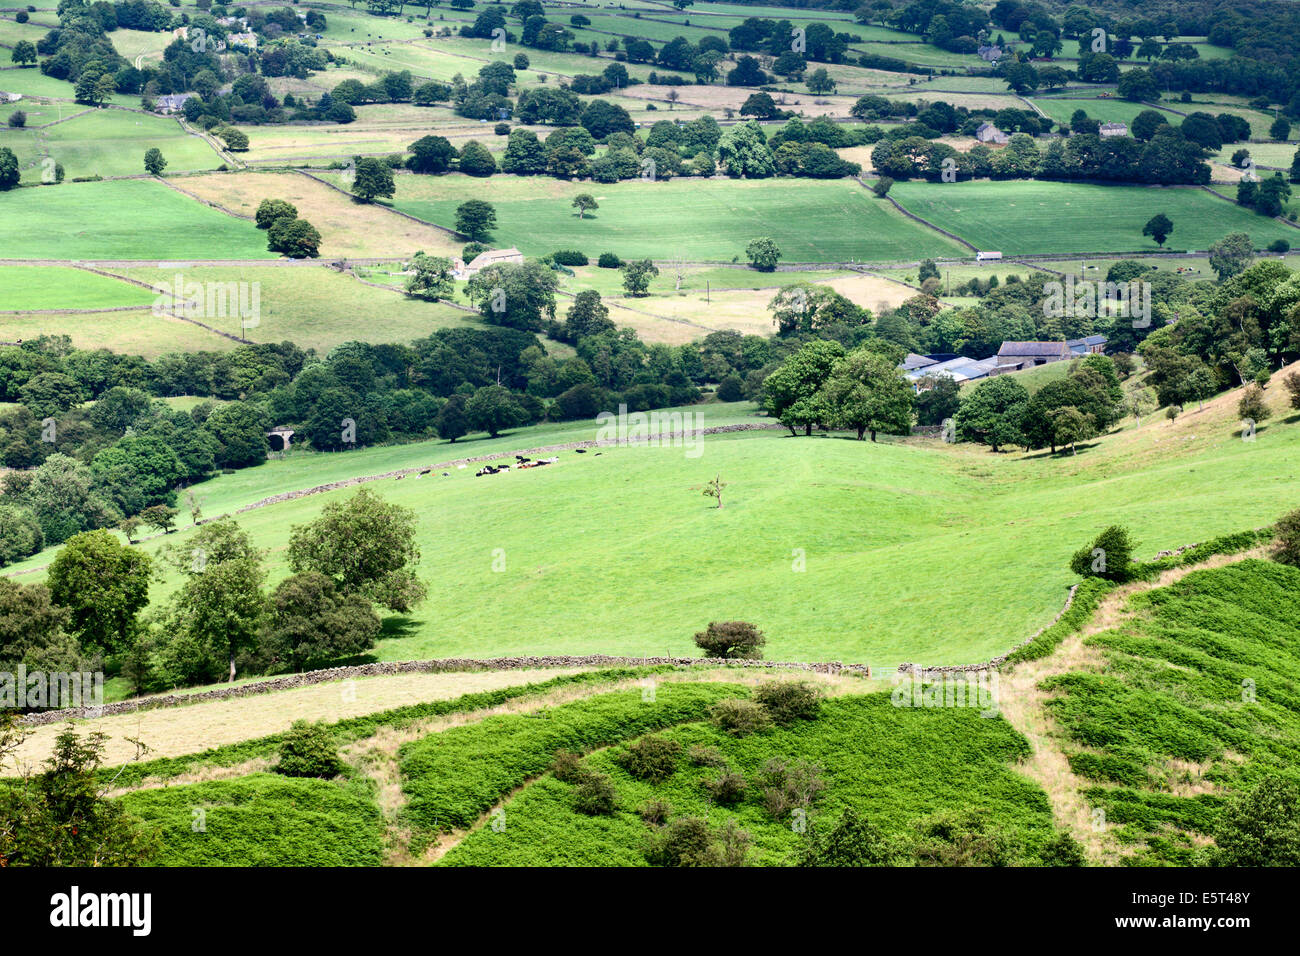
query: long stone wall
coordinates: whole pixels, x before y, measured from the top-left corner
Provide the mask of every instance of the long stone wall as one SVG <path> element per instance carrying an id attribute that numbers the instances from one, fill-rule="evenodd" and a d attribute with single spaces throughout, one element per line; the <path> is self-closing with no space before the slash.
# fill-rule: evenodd
<path id="1" fill-rule="evenodd" d="M 828 674 L 851 673 L 870 678 L 872 669 L 867 665 L 832 662 L 785 662 L 715 658 L 655 657 L 625 657 L 602 655 L 550 656 L 473 659 L 461 658 L 390 662 L 339 667 L 294 674 L 249 684 L 188 694 L 169 694 L 113 703 L 97 707 L 72 708 L 31 713 L 23 716 L 21 722 L 31 727 L 75 719 L 85 719 L 206 702 L 253 696 L 342 680 L 409 673 L 430 673 L 483 670 L 511 670 L 570 667 L 624 667 L 669 665 L 677 667 L 734 667 L 744 669 L 797 670 Z"/>

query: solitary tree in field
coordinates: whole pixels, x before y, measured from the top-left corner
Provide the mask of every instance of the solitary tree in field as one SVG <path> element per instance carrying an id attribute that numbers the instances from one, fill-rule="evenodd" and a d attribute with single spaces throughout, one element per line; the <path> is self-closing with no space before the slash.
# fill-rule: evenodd
<path id="1" fill-rule="evenodd" d="M 720 481 L 720 475 L 715 475 L 715 478 L 707 482 L 703 490 L 703 496 L 710 497 L 716 499 L 718 509 L 723 508 L 723 497 L 722 493 L 727 484 Z"/>
<path id="2" fill-rule="evenodd" d="M 1073 572 L 1085 577 L 1094 576 L 1118 582 L 1126 580 L 1132 571 L 1132 544 L 1126 528 L 1119 526 L 1110 526 L 1101 532 L 1091 545 L 1081 549 L 1072 556 L 1070 566 Z"/>
<path id="3" fill-rule="evenodd" d="M 270 227 L 268 233 L 268 248 L 281 253 L 291 258 L 315 258 L 319 256 L 320 234 L 308 221 L 285 216 L 275 220 Z"/>
<path id="4" fill-rule="evenodd" d="M 781 256 L 781 252 L 772 238 L 764 237 L 753 239 L 746 247 L 746 255 L 754 269 L 761 271 L 773 272 Z"/>
<path id="5" fill-rule="evenodd" d="M 456 209 L 455 229 L 458 233 L 473 241 L 484 242 L 488 241 L 491 232 L 497 223 L 495 209 L 492 204 L 484 200 L 473 199 L 463 203 Z"/>
<path id="6" fill-rule="evenodd" d="M 0 191 L 6 191 L 18 185 L 21 174 L 16 155 L 7 147 L 0 147 Z"/>
<path id="7" fill-rule="evenodd" d="M 391 168 L 384 162 L 376 158 L 354 157 L 355 176 L 352 185 L 352 192 L 364 202 L 371 202 L 378 197 L 392 197 L 396 191 Z"/>
<path id="8" fill-rule="evenodd" d="M 680 100 L 680 93 L 674 89 L 668 91 L 666 99 L 669 101 L 670 112 L 673 108 L 674 104 Z"/>
<path id="9" fill-rule="evenodd" d="M 651 278 L 659 275 L 659 269 L 649 258 L 625 262 L 622 267 L 624 289 L 630 295 L 636 297 L 647 295 Z"/>
<path id="10" fill-rule="evenodd" d="M 820 67 L 807 77 L 806 85 L 810 92 L 817 94 L 833 93 L 836 87 L 836 82 L 824 67 Z"/>
<path id="11" fill-rule="evenodd" d="M 599 207 L 595 197 L 587 193 L 583 193 L 576 196 L 570 205 L 578 210 L 578 215 L 580 219 L 584 218 L 585 212 L 598 209 Z"/>
<path id="12" fill-rule="evenodd" d="M 1170 219 L 1163 213 L 1159 213 L 1150 219 L 1143 228 L 1143 235 L 1151 237 L 1156 241 L 1161 248 L 1174 228 Z"/>
<path id="13" fill-rule="evenodd" d="M 711 657 L 739 659 L 757 659 L 762 657 L 761 647 L 765 644 L 765 637 L 762 631 L 752 624 L 742 621 L 709 622 L 707 629 L 694 635 L 694 642 Z"/>
<path id="14" fill-rule="evenodd" d="M 156 176 L 160 176 L 167 165 L 167 162 L 160 150 L 156 147 L 152 147 L 145 153 L 144 160 L 144 166 L 147 172 Z"/>
<path id="15" fill-rule="evenodd" d="M 14 47 L 11 56 L 11 60 L 20 67 L 32 65 L 36 63 L 37 59 L 37 52 L 35 47 L 30 41 L 24 40 L 20 40 Z"/>

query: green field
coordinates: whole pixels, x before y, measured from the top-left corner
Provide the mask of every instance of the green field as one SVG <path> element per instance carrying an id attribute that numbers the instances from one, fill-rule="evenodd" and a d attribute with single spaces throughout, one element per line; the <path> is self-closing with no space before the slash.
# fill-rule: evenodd
<path id="1" fill-rule="evenodd" d="M 29 117 L 29 128 L 20 130 L 0 126 L 0 144 L 14 151 L 22 168 L 24 183 L 37 184 L 54 171 L 51 162 L 63 165 L 67 179 L 96 176 L 111 177 L 144 175 L 143 157 L 148 148 L 159 147 L 167 161 L 167 173 L 213 170 L 222 165 L 222 158 L 205 140 L 181 129 L 176 120 L 115 110 L 88 111 L 63 122 L 56 122 L 57 104 L 45 103 L 39 107 L 39 116 Z M 35 129 L 30 127 L 43 122 L 55 122 L 47 128 Z M 73 112 L 64 105 L 61 111 L 65 116 Z"/>
<path id="2" fill-rule="evenodd" d="M 323 354 L 342 342 L 404 343 L 429 335 L 436 329 L 477 324 L 476 316 L 446 305 L 409 298 L 399 291 L 391 292 L 366 286 L 351 277 L 327 268 L 284 267 L 131 269 L 120 274 L 174 290 L 178 273 L 183 283 L 248 283 L 251 302 L 252 284 L 257 282 L 258 324 L 244 328 L 242 334 L 251 341 L 276 343 L 288 340 L 304 348 L 315 348 Z M 228 315 L 197 316 L 207 324 L 234 335 L 241 335 L 241 320 L 231 311 Z M 358 324 L 358 315 L 367 319 Z"/>
<path id="3" fill-rule="evenodd" d="M 377 647 L 380 659 L 535 653 L 691 654 L 691 635 L 713 619 L 752 619 L 769 634 L 768 658 L 867 662 L 886 675 L 902 661 L 967 664 L 1003 652 L 1052 619 L 1064 599 L 1070 554 L 1105 523 L 1126 523 L 1145 554 L 1272 521 L 1300 491 L 1300 479 L 1291 467 L 1300 435 L 1288 422 L 1269 423 L 1252 444 L 1238 440 L 1227 408 L 1180 416 L 1176 430 L 1156 416 L 1074 456 L 995 456 L 978 449 L 746 433 L 707 437 L 693 459 L 683 447 L 605 449 L 602 455 L 561 453 L 558 466 L 478 479 L 471 469 L 371 484 L 377 494 L 416 510 L 429 600 Z M 596 428 L 574 423 L 482 443 L 430 444 L 291 458 L 195 487 L 208 516 L 288 490 L 496 449 L 504 453 L 573 436 L 595 438 Z M 323 504 L 352 494 L 345 488 L 255 509 L 238 517 L 259 547 L 268 548 L 272 581 L 286 575 L 283 550 L 290 525 L 314 518 Z M 726 508 L 711 508 L 699 489 L 717 473 L 729 484 Z M 656 612 L 629 625 L 628 604 L 653 603 Z M 12 573 L 49 563 L 50 551 L 11 566 Z M 174 576 L 156 586 L 154 600 L 163 600 L 176 583 Z M 497 554 L 505 555 L 506 572 L 491 571 Z"/>
<path id="4" fill-rule="evenodd" d="M 198 203 L 158 183 L 141 180 L 124 180 L 18 189 L 0 196 L 0 258 L 11 259 L 266 259 L 276 257 L 265 248 L 265 235 L 251 223 L 237 220 Z M 30 226 L 39 221 L 39 230 Z"/>
<path id="5" fill-rule="evenodd" d="M 84 309 L 150 305 L 155 297 L 147 290 L 90 272 L 66 267 L 46 266 L 0 267 L 0 303 L 5 311 L 49 309 Z"/>
<path id="6" fill-rule="evenodd" d="M 1174 249 L 1203 250 L 1231 232 L 1247 232 L 1260 249 L 1279 237 L 1295 242 L 1300 232 L 1195 188 L 1162 188 L 1020 181 L 974 181 L 945 184 L 899 182 L 890 195 L 911 212 L 964 238 L 982 250 L 998 250 L 1007 255 L 1059 254 L 1156 249 L 1153 241 L 1141 235 L 1143 226 L 1151 217 L 1163 211 L 1175 226 L 1167 246 Z"/>
<path id="7" fill-rule="evenodd" d="M 36 144 L 42 153 L 63 164 L 68 178 L 97 175 L 105 177 L 144 174 L 143 157 L 148 148 L 159 147 L 167 161 L 166 173 L 172 173 L 216 169 L 224 161 L 206 140 L 183 131 L 175 119 L 114 110 L 97 110 L 37 132 Z"/>
<path id="8" fill-rule="evenodd" d="M 1031 101 L 1058 123 L 1068 126 L 1075 111 L 1082 110 L 1091 118 L 1103 122 L 1122 122 L 1130 125 L 1138 114 L 1152 108 L 1144 103 L 1137 103 L 1115 98 L 1069 98 L 1062 96 L 1038 96 Z M 1183 118 L 1172 112 L 1160 112 L 1171 125 L 1178 126 Z"/>
<path id="9" fill-rule="evenodd" d="M 17 315 L 0 313 L 0 340 L 10 342 L 23 341 L 50 334 L 67 334 L 76 348 L 91 349 L 105 348 L 122 354 L 134 354 L 150 358 L 169 353 L 183 353 L 197 350 L 226 351 L 240 344 L 189 322 L 155 315 L 151 309 L 134 310 L 73 314 L 38 312 Z"/>
<path id="10" fill-rule="evenodd" d="M 820 181 L 705 180 L 681 178 L 653 183 L 633 181 L 607 185 L 498 175 L 485 182 L 458 174 L 439 177 L 402 176 L 393 204 L 397 209 L 446 227 L 454 224 L 456 206 L 487 191 L 497 209 L 496 245 L 515 245 L 529 255 L 540 255 L 562 248 L 577 248 L 592 256 L 608 250 L 625 257 L 684 255 L 689 259 L 745 262 L 744 248 L 753 237 L 770 236 L 781 247 L 784 261 L 805 262 L 900 259 L 960 253 L 958 245 L 909 221 L 852 180 Z M 579 222 L 570 201 L 581 192 L 593 192 L 601 208 Z"/>

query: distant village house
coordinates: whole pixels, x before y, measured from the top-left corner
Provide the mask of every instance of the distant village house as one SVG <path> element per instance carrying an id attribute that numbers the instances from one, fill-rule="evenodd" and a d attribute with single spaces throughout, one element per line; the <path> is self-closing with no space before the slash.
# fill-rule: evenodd
<path id="1" fill-rule="evenodd" d="M 975 135 L 977 140 L 982 143 L 1005 144 L 1009 142 L 1010 136 L 989 122 L 984 122 L 977 129 Z"/>
<path id="2" fill-rule="evenodd" d="M 467 264 L 459 257 L 453 258 L 453 277 L 457 279 L 470 279 L 489 266 L 510 263 L 522 263 L 525 259 L 518 249 L 512 247 L 507 249 L 486 251 L 480 254 Z"/>

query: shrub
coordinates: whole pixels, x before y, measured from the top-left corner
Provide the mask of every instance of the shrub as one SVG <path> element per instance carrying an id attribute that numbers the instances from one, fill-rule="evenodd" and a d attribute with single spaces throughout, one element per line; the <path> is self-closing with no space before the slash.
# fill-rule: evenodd
<path id="1" fill-rule="evenodd" d="M 1268 247 L 1269 251 L 1280 254 L 1284 254 L 1290 250 L 1291 244 L 1286 239 L 1278 239 L 1270 243 Z"/>
<path id="2" fill-rule="evenodd" d="M 807 761 L 800 760 L 791 765 L 779 757 L 767 760 L 755 777 L 755 783 L 761 789 L 764 808 L 775 820 L 783 819 L 793 809 L 810 807 L 826 786 L 820 767 Z"/>
<path id="3" fill-rule="evenodd" d="M 16 110 L 8 118 L 8 125 L 13 128 L 21 128 L 25 127 L 27 117 L 25 112 L 21 110 Z"/>
<path id="4" fill-rule="evenodd" d="M 577 783 L 588 775 L 589 771 L 582 765 L 580 755 L 564 749 L 556 751 L 554 762 L 550 770 L 555 778 L 564 782 Z"/>
<path id="5" fill-rule="evenodd" d="M 747 856 L 752 837 L 748 832 L 740 828 L 735 819 L 729 819 L 717 832 L 716 840 L 709 847 L 706 858 L 707 864 L 712 867 L 737 867 L 747 865 Z"/>
<path id="6" fill-rule="evenodd" d="M 1264 391 L 1259 384 L 1250 384 L 1245 390 L 1238 404 L 1238 414 L 1243 420 L 1248 419 L 1257 423 L 1263 421 L 1271 416 L 1271 411 L 1264 400 Z"/>
<path id="7" fill-rule="evenodd" d="M 618 269 L 623 265 L 622 261 L 615 253 L 605 252 L 599 256 L 597 264 L 599 268 Z"/>
<path id="8" fill-rule="evenodd" d="M 814 828 L 809 830 L 807 840 L 798 853 L 798 865 L 805 867 L 859 867 L 896 865 L 901 848 L 881 830 L 851 808 L 846 809 L 834 825 L 826 829 Z"/>
<path id="9" fill-rule="evenodd" d="M 467 262 L 469 262 L 483 252 L 488 251 L 489 247 L 483 243 L 475 242 L 469 242 L 463 248 L 461 252 L 461 257 Z"/>
<path id="10" fill-rule="evenodd" d="M 1300 508 L 1283 516 L 1277 523 L 1275 527 L 1276 536 L 1272 559 L 1280 563 L 1300 568 Z"/>
<path id="11" fill-rule="evenodd" d="M 275 771 L 286 776 L 330 778 L 338 774 L 342 766 L 332 734 L 324 722 L 311 723 L 304 720 L 294 722 L 285 735 L 280 748 L 280 759 Z"/>
<path id="12" fill-rule="evenodd" d="M 1073 572 L 1084 577 L 1099 577 L 1114 581 L 1125 581 L 1133 571 L 1131 559 L 1132 546 L 1126 529 L 1121 526 L 1110 526 L 1103 531 L 1091 545 L 1077 551 L 1071 559 L 1070 567 Z"/>
<path id="13" fill-rule="evenodd" d="M 682 867 L 707 865 L 709 847 L 711 840 L 708 824 L 700 817 L 678 817 L 649 839 L 645 854 L 652 865 Z"/>
<path id="14" fill-rule="evenodd" d="M 718 728 L 734 736 L 742 737 L 753 733 L 765 731 L 771 728 L 772 722 L 766 711 L 753 701 L 741 699 L 728 698 L 717 702 L 710 709 L 711 719 Z"/>
<path id="15" fill-rule="evenodd" d="M 592 816 L 612 814 L 615 808 L 616 792 L 611 780 L 606 774 L 592 773 L 586 776 L 578 786 L 574 799 L 574 807 L 578 812 Z"/>
<path id="16" fill-rule="evenodd" d="M 722 769 L 716 779 L 706 779 L 702 782 L 705 789 L 716 803 L 723 806 L 730 806 L 743 800 L 747 787 L 747 782 L 742 774 L 728 769 Z"/>
<path id="17" fill-rule="evenodd" d="M 668 820 L 671 815 L 671 806 L 663 800 L 655 799 L 650 801 L 640 809 L 639 814 L 644 822 L 655 827 L 663 826 Z"/>
<path id="18" fill-rule="evenodd" d="M 726 760 L 717 748 L 698 745 L 693 745 L 690 749 L 688 756 L 690 763 L 695 766 L 716 767 L 726 767 Z"/>
<path id="19" fill-rule="evenodd" d="M 777 725 L 788 726 L 801 719 L 812 720 L 818 716 L 822 694 L 821 689 L 807 681 L 771 681 L 760 685 L 755 692 L 754 697 L 758 704 L 764 708 Z"/>
<path id="20" fill-rule="evenodd" d="M 1040 852 L 1040 858 L 1043 866 L 1062 867 L 1082 867 L 1088 865 L 1088 859 L 1082 846 L 1069 833 L 1062 831 L 1047 842 Z"/>
<path id="21" fill-rule="evenodd" d="M 658 736 L 646 736 L 628 746 L 626 750 L 619 758 L 620 765 L 634 777 L 656 783 L 661 782 L 671 776 L 675 772 L 682 749 L 681 743 Z"/>
<path id="22" fill-rule="evenodd" d="M 719 401 L 728 402 L 740 401 L 744 398 L 743 381 L 738 375 L 732 374 L 723 379 L 718 386 L 716 394 Z"/>
<path id="23" fill-rule="evenodd" d="M 494 134 L 498 136 L 507 136 L 510 131 L 510 126 L 506 123 L 499 123 L 494 126 Z"/>
<path id="24" fill-rule="evenodd" d="M 920 866 L 1005 866 L 1011 864 L 1016 856 L 1014 842 L 1004 830 L 991 826 L 990 815 L 986 809 L 979 808 L 937 814 L 917 822 L 918 839 L 914 849 L 914 860 Z"/>
<path id="25" fill-rule="evenodd" d="M 16 22 L 23 24 L 28 22 L 30 18 L 29 13 L 25 10 L 21 10 L 16 13 L 15 18 Z"/>
<path id="26" fill-rule="evenodd" d="M 589 264 L 589 260 L 587 256 L 579 251 L 573 250 L 559 250 L 553 254 L 551 258 L 555 263 L 565 266 L 585 266 Z"/>
<path id="27" fill-rule="evenodd" d="M 1294 780 L 1272 775 L 1262 780 L 1253 790 L 1230 801 L 1221 814 L 1214 834 L 1216 846 L 1210 854 L 1211 863 L 1218 866 L 1249 867 L 1275 866 L 1292 867 L 1300 866 L 1300 788 Z"/>
<path id="28" fill-rule="evenodd" d="M 708 657 L 739 659 L 760 659 L 762 655 L 761 648 L 765 643 L 765 638 L 762 632 L 754 625 L 741 621 L 724 621 L 722 622 L 710 622 L 706 630 L 698 633 L 694 636 L 694 643 L 704 650 Z"/>

